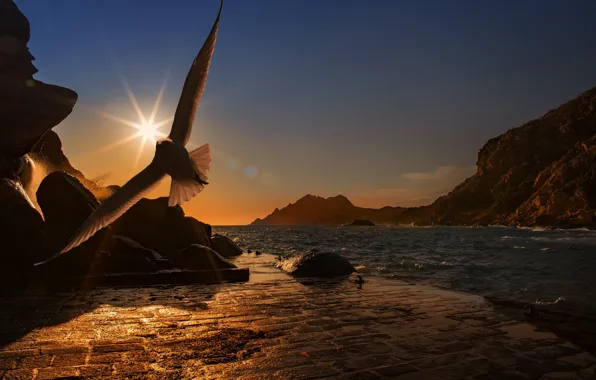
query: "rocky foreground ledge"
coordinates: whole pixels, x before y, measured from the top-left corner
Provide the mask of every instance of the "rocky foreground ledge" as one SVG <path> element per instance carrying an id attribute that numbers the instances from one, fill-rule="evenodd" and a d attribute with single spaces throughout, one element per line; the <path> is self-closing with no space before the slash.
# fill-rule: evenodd
<path id="1" fill-rule="evenodd" d="M 273 258 L 267 255 L 245 255 L 235 258 L 235 264 L 251 268 L 251 282 L 236 284 L 175 286 L 128 289 L 107 288 L 45 296 L 30 295 L 0 299 L 0 376 L 4 378 L 43 379 L 66 377 L 90 378 L 207 379 L 307 379 L 322 378 L 355 379 L 592 379 L 596 378 L 596 357 L 549 332 L 538 332 L 529 324 L 518 321 L 496 310 L 483 298 L 371 277 L 360 288 L 351 281 L 320 280 L 304 285 L 272 266 Z"/>

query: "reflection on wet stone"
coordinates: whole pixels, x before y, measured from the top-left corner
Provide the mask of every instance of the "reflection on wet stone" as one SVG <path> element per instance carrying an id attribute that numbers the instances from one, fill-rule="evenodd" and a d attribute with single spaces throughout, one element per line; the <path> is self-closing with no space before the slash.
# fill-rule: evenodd
<path id="1" fill-rule="evenodd" d="M 364 289 L 360 290 L 350 280 L 328 286 L 327 281 L 315 280 L 317 286 L 301 284 L 289 276 L 273 272 L 272 277 L 259 277 L 243 284 L 168 286 L 141 289 L 109 288 L 56 295 L 35 294 L 1 299 L 0 319 L 1 323 L 0 373 L 6 378 L 53 378 L 70 376 L 123 378 L 288 379 L 316 378 L 361 379 L 506 379 L 565 376 L 589 379 L 596 367 L 596 356 L 551 333 L 534 332 L 532 326 L 510 318 L 479 297 L 406 284 L 369 276 Z M 275 258 L 267 255 L 238 257 L 239 264 L 266 274 Z"/>

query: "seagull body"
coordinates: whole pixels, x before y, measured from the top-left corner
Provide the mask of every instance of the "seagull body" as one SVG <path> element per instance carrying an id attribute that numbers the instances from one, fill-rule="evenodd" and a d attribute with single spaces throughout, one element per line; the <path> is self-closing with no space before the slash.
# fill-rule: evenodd
<path id="1" fill-rule="evenodd" d="M 214 50 L 219 21 L 223 5 L 222 0 L 217 17 L 209 35 L 194 61 L 185 81 L 182 92 L 176 111 L 171 131 L 168 137 L 157 142 L 155 156 L 149 165 L 131 179 L 112 195 L 103 202 L 87 219 L 63 249 L 46 260 L 35 265 L 42 265 L 58 257 L 62 254 L 78 246 L 90 238 L 98 231 L 112 223 L 160 183 L 165 176 L 169 175 L 172 179 L 168 205 L 172 207 L 186 202 L 203 190 L 207 182 L 211 159 L 209 144 L 205 144 L 189 153 L 185 147 L 190 137 L 195 116 L 205 85 L 212 55 Z"/>

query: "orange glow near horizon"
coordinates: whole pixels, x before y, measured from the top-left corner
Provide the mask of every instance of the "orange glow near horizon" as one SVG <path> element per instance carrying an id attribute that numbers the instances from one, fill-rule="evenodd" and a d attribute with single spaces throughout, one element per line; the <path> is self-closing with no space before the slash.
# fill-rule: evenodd
<path id="1" fill-rule="evenodd" d="M 79 167 L 90 178 L 93 172 L 103 173 L 107 167 L 112 167 L 117 170 L 110 171 L 111 183 L 122 185 L 140 170 L 139 166 L 145 165 L 147 160 L 152 159 L 152 155 L 146 147 L 167 136 L 160 127 L 169 127 L 173 120 L 171 116 L 161 120 L 156 120 L 163 97 L 166 84 L 165 80 L 160 88 L 150 113 L 144 113 L 141 104 L 145 105 L 145 101 L 137 98 L 129 86 L 125 78 L 121 76 L 121 80 L 131 107 L 134 112 L 124 116 L 127 112 L 108 112 L 91 108 L 87 108 L 104 120 L 133 129 L 132 133 L 123 137 L 121 133 L 115 141 L 109 141 L 98 149 L 94 149 L 91 155 L 87 154 L 81 158 L 83 162 L 81 166 L 75 162 L 75 167 Z M 234 196 L 223 183 L 236 182 L 232 179 L 233 171 L 220 170 L 226 166 L 220 168 L 213 174 L 213 182 L 202 193 L 183 205 L 186 214 L 204 222 L 214 225 L 246 225 L 258 217 L 263 217 L 269 212 L 268 208 L 273 209 L 279 205 L 273 200 L 264 204 L 251 196 Z M 169 196 L 170 180 L 168 177 L 146 197 L 153 198 Z M 215 155 L 215 159 L 220 158 L 220 163 L 226 161 L 224 152 L 212 151 Z M 186 146 L 189 151 L 199 146 L 190 140 Z M 139 140 L 136 149 L 130 149 L 137 144 L 135 140 Z M 101 160 L 96 159 L 98 153 L 102 156 Z M 109 128 L 114 130 L 114 126 L 109 124 Z M 266 178 L 272 176 L 268 172 Z"/>

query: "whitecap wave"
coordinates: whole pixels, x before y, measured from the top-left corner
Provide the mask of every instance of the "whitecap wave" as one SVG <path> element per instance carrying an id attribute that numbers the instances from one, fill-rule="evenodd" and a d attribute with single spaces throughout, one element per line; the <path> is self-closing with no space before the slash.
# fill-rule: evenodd
<path id="1" fill-rule="evenodd" d="M 559 303 L 565 301 L 565 298 L 563 297 L 559 297 L 553 300 L 543 299 L 537 299 L 535 302 L 535 304 L 540 305 L 554 305 Z"/>

